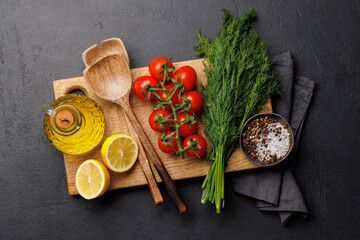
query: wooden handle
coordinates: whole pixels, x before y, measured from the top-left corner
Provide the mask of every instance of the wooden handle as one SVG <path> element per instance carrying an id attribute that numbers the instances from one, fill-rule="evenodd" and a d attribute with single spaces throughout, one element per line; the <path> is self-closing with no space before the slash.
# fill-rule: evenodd
<path id="1" fill-rule="evenodd" d="M 166 190 L 175 203 L 180 213 L 186 213 L 187 207 L 180 194 L 173 182 L 169 174 L 154 150 L 149 139 L 142 128 L 135 115 L 131 109 L 129 102 L 122 98 L 117 101 L 117 102 L 123 109 L 127 115 L 132 124 L 132 125 L 138 134 L 150 160 L 153 164 L 162 180 L 165 186 Z"/>
<path id="2" fill-rule="evenodd" d="M 141 165 L 151 193 L 155 203 L 157 205 L 161 204 L 163 202 L 163 198 L 158 187 L 152 171 L 148 160 L 144 150 L 140 141 L 138 135 L 133 127 L 131 122 L 124 110 L 124 113 L 130 135 L 133 137 L 138 144 L 139 148 L 139 153 L 138 158 Z"/>

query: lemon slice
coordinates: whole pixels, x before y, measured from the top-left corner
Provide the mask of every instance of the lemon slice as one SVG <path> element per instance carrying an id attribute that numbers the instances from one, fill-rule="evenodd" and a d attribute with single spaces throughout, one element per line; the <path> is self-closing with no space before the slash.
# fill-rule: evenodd
<path id="1" fill-rule="evenodd" d="M 138 146 L 135 140 L 131 137 L 127 135 L 123 134 L 116 134 L 107 138 L 104 143 L 102 147 L 101 152 L 102 158 L 104 162 L 108 167 L 110 169 L 115 172 L 124 172 L 130 169 L 135 163 L 138 156 Z"/>
<path id="2" fill-rule="evenodd" d="M 90 159 L 82 163 L 79 167 L 76 174 L 76 186 L 80 195 L 86 199 L 93 199 L 98 197 L 104 194 L 108 188 L 110 184 L 110 176 L 108 171 L 102 163 L 98 161 Z"/>

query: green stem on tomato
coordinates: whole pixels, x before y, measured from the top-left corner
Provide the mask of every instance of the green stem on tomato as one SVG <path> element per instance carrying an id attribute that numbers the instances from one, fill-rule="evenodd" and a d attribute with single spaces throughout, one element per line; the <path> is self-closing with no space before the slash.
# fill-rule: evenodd
<path id="1" fill-rule="evenodd" d="M 166 71 L 164 71 L 164 77 L 163 81 L 160 81 L 160 84 L 162 87 L 168 100 L 171 104 L 170 104 L 173 114 L 174 120 L 174 124 L 176 135 L 176 137 L 175 137 L 178 147 L 178 151 L 182 159 L 183 158 L 184 160 L 184 150 L 181 143 L 180 135 L 179 131 L 180 125 L 178 122 L 177 114 L 176 109 L 173 102 L 172 102 L 169 94 L 165 87 L 165 82 L 168 77 L 168 72 Z M 176 91 L 175 89 L 174 92 Z"/>
<path id="2" fill-rule="evenodd" d="M 185 148 L 182 146 L 180 134 L 180 127 L 185 124 L 189 124 L 190 127 L 194 123 L 194 119 L 192 118 L 184 120 L 180 123 L 178 121 L 178 113 L 185 113 L 188 118 L 187 112 L 191 107 L 190 100 L 186 99 L 183 91 L 184 87 L 183 83 L 178 79 L 174 79 L 169 76 L 169 73 L 174 71 L 174 69 L 170 69 L 169 66 L 171 62 L 171 58 L 167 63 L 162 65 L 162 70 L 159 74 L 164 74 L 163 80 L 159 81 L 159 84 L 155 86 L 148 86 L 143 90 L 143 94 L 153 94 L 158 101 L 155 105 L 153 110 L 159 118 L 153 121 L 162 127 L 166 125 L 175 128 L 174 134 L 175 132 L 176 136 L 174 137 L 166 135 L 166 132 L 161 131 L 162 135 L 161 137 L 162 141 L 167 141 L 166 145 L 171 148 L 176 149 L 177 153 L 183 158 L 185 158 L 184 154 L 186 150 L 190 149 L 195 150 L 201 148 L 197 141 L 193 143 L 189 147 Z M 164 111 L 166 107 L 171 107 L 172 113 L 166 117 L 160 116 L 156 109 L 161 107 Z M 171 99 L 178 91 L 178 100 L 182 99 L 184 102 L 179 103 L 175 106 Z M 165 85 L 167 81 L 171 81 L 174 85 L 171 89 L 168 90 Z M 159 92 L 164 92 L 166 97 L 164 100 L 159 94 Z M 170 139 L 176 139 L 177 148 L 173 143 L 171 143 Z M 173 117 L 173 124 L 170 124 L 169 117 Z"/>

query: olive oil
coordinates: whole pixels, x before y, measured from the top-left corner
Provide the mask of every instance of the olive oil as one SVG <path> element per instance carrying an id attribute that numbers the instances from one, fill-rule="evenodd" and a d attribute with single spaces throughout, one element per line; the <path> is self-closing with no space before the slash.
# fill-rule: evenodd
<path id="1" fill-rule="evenodd" d="M 59 98 L 48 107 L 44 105 L 42 109 L 46 114 L 44 122 L 45 131 L 50 142 L 59 150 L 68 154 L 79 155 L 90 151 L 98 145 L 102 139 L 105 131 L 105 122 L 103 113 L 95 101 L 83 95 L 75 94 L 68 94 Z"/>

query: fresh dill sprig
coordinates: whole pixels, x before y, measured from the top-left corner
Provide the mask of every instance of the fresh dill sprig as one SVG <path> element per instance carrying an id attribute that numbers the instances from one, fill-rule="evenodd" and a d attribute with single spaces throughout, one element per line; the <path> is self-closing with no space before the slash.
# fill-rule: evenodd
<path id="1" fill-rule="evenodd" d="M 202 186 L 203 190 L 201 201 L 205 203 L 208 201 L 215 204 L 217 213 L 220 213 L 221 207 L 224 207 L 224 168 L 228 159 L 235 148 L 238 144 L 241 129 L 245 121 L 252 115 L 256 113 L 272 93 L 279 93 L 278 85 L 276 80 L 270 69 L 270 60 L 267 53 L 264 42 L 259 40 L 259 37 L 252 27 L 251 21 L 255 19 L 255 14 L 251 8 L 245 15 L 238 17 L 232 17 L 227 10 L 223 10 L 223 23 L 222 28 L 213 43 L 198 30 L 197 35 L 199 45 L 195 47 L 197 57 L 202 55 L 205 59 L 204 68 L 208 81 L 202 92 L 204 99 L 204 108 L 203 121 L 206 126 L 205 133 L 212 146 L 212 150 L 208 157 L 208 159 L 211 163 L 208 175 L 206 177 Z"/>

